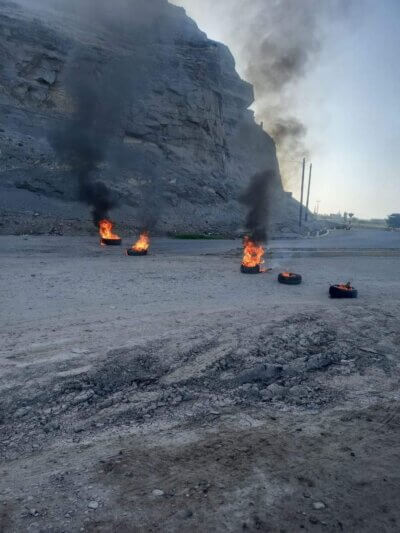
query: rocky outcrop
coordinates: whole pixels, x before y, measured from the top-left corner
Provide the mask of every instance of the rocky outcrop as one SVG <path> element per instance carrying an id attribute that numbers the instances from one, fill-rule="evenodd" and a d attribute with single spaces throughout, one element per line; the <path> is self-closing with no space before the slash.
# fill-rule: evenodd
<path id="1" fill-rule="evenodd" d="M 272 167 L 278 171 L 274 142 L 255 121 L 250 106 L 254 99 L 252 87 L 237 76 L 233 56 L 224 45 L 208 39 L 186 15 L 183 9 L 171 5 L 165 0 L 152 0 L 152 11 L 144 11 L 140 20 L 126 21 L 130 31 L 124 31 L 116 24 L 113 30 L 97 22 L 78 20 L 69 12 L 38 11 L 0 0 L 0 108 L 3 119 L 0 126 L 1 209 L 30 210 L 65 218 L 90 219 L 88 208 L 76 202 L 76 179 L 68 165 L 61 164 L 51 147 L 51 132 L 63 122 L 70 120 L 73 106 L 64 82 L 71 54 L 80 57 L 79 68 L 101 68 L 117 56 L 125 58 L 134 73 L 128 108 L 121 127 L 110 143 L 109 155 L 97 171 L 98 177 L 109 185 L 121 206 L 112 213 L 115 220 L 138 226 L 146 190 L 152 190 L 159 219 L 158 231 L 206 231 L 233 232 L 241 225 L 243 214 L 237 199 L 252 174 Z M 288 213 L 295 203 L 285 197 L 278 178 L 274 190 Z M 153 9 L 156 3 L 157 17 Z"/>

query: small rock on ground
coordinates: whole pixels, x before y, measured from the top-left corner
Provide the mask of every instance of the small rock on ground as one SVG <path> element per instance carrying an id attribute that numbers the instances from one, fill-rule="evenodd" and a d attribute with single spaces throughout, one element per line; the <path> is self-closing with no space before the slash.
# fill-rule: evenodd
<path id="1" fill-rule="evenodd" d="M 326 506 L 323 502 L 319 501 L 320 502 L 314 502 L 313 504 L 313 508 L 317 510 L 321 510 L 325 508 Z"/>
<path id="2" fill-rule="evenodd" d="M 99 505 L 100 504 L 96 501 L 90 501 L 88 504 L 88 508 L 95 510 L 98 509 Z"/>

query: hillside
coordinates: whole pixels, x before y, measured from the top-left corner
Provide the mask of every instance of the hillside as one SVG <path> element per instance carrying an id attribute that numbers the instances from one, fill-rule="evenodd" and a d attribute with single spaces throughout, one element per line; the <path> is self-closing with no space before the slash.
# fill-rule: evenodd
<path id="1" fill-rule="evenodd" d="M 157 218 L 157 232 L 192 231 L 236 232 L 242 223 L 243 213 L 237 199 L 252 174 L 267 169 L 276 169 L 274 221 L 280 226 L 294 227 L 297 205 L 283 193 L 274 142 L 254 120 L 253 112 L 249 109 L 254 99 L 252 86 L 239 78 L 232 55 L 224 45 L 208 39 L 182 9 L 171 5 L 165 0 L 154 2 L 150 10 L 142 0 L 134 0 L 142 16 L 123 21 L 124 25 L 117 19 L 104 23 L 91 17 L 77 17 L 73 11 L 50 10 L 34 11 L 32 7 L 20 6 L 12 2 L 0 1 L 0 108 L 3 119 L 0 130 L 0 207 L 3 218 L 0 232 L 61 231 L 87 230 L 91 226 L 89 209 L 77 201 L 76 176 L 72 167 L 59 159 L 52 146 L 52 135 L 71 121 L 74 105 L 67 88 L 72 65 L 75 73 L 91 71 L 95 76 L 117 60 L 124 60 L 129 88 L 116 79 L 114 89 L 128 94 L 128 103 L 122 120 L 111 133 L 104 162 L 95 168 L 95 177 L 108 185 L 119 205 L 112 213 L 113 219 L 130 227 L 141 227 L 144 212 Z"/>

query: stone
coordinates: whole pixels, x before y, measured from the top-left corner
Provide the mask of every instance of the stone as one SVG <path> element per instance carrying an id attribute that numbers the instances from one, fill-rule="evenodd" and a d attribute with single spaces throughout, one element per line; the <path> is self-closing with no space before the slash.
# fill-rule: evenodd
<path id="1" fill-rule="evenodd" d="M 323 369 L 328 367 L 339 362 L 341 357 L 337 354 L 331 353 L 325 353 L 323 354 L 318 354 L 311 356 L 305 364 L 307 371 L 313 371 Z"/>
<path id="2" fill-rule="evenodd" d="M 273 395 L 271 396 L 275 399 L 282 399 L 286 396 L 287 392 L 287 390 L 282 386 L 276 383 L 275 383 L 271 385 L 266 389 Z"/>
<path id="3" fill-rule="evenodd" d="M 30 413 L 31 409 L 30 407 L 21 407 L 14 413 L 15 418 L 22 418 L 26 416 L 26 415 Z"/>
<path id="4" fill-rule="evenodd" d="M 295 385 L 289 389 L 288 394 L 292 399 L 299 399 L 304 398 L 308 396 L 309 390 L 307 386 L 303 385 Z"/>
<path id="5" fill-rule="evenodd" d="M 99 506 L 99 503 L 96 501 L 90 501 L 88 504 L 88 508 L 93 510 L 97 510 Z"/>
<path id="6" fill-rule="evenodd" d="M 164 495 L 164 491 L 163 491 L 159 489 L 154 489 L 152 492 L 153 495 L 157 497 L 160 497 Z"/>
<path id="7" fill-rule="evenodd" d="M 282 367 L 277 365 L 264 364 L 266 365 L 260 365 L 252 369 L 244 371 L 239 375 L 238 380 L 240 384 L 257 383 L 262 383 L 267 384 L 272 382 L 279 378 L 282 373 Z"/>
<path id="8" fill-rule="evenodd" d="M 260 391 L 261 396 L 264 402 L 268 402 L 268 401 L 272 400 L 273 396 L 273 394 L 271 390 L 268 389 L 264 389 Z"/>
<path id="9" fill-rule="evenodd" d="M 312 504 L 314 509 L 317 510 L 321 510 L 325 508 L 326 506 L 323 502 L 319 501 L 317 502 L 313 502 L 313 504 Z"/>
<path id="10" fill-rule="evenodd" d="M 78 395 L 72 400 L 70 401 L 71 405 L 77 405 L 85 402 L 94 396 L 94 391 L 92 390 L 86 390 L 88 391 L 84 391 Z"/>

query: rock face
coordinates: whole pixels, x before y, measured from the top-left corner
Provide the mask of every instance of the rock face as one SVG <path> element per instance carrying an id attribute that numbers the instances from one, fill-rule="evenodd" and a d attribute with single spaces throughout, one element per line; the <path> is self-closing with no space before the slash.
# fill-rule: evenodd
<path id="1" fill-rule="evenodd" d="M 152 9 L 146 10 L 144 0 L 135 0 L 142 16 L 126 21 L 127 30 L 116 23 L 104 25 L 89 18 L 79 20 L 70 12 L 49 9 L 36 12 L 31 8 L 0 0 L 0 105 L 2 120 L 0 126 L 1 208 L 23 212 L 30 211 L 61 218 L 90 219 L 89 208 L 77 202 L 76 178 L 70 168 L 58 160 L 51 146 L 51 132 L 71 118 L 73 104 L 66 89 L 67 66 L 73 55 L 80 57 L 79 69 L 101 69 L 116 57 L 124 57 L 134 73 L 128 108 L 118 132 L 110 141 L 109 155 L 97 170 L 98 178 L 107 183 L 121 204 L 111 215 L 117 221 L 139 226 L 145 191 L 152 190 L 159 231 L 206 231 L 233 232 L 242 224 L 243 213 L 237 199 L 252 174 L 270 168 L 278 169 L 274 142 L 255 122 L 249 107 L 253 101 L 253 88 L 237 76 L 233 56 L 224 45 L 209 40 L 186 15 L 183 9 L 171 5 L 165 0 L 151 0 Z M 286 197 L 278 177 L 274 190 L 289 212 L 296 203 Z"/>

